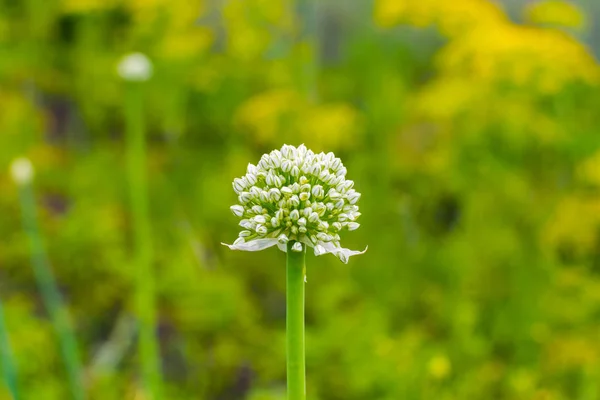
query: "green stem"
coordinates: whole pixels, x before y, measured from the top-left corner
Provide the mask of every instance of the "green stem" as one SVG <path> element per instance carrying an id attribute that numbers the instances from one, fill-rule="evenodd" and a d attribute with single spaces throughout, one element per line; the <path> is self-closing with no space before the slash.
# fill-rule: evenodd
<path id="1" fill-rule="evenodd" d="M 85 394 L 80 357 L 70 318 L 50 266 L 42 241 L 37 222 L 35 202 L 32 186 L 28 184 L 20 186 L 20 193 L 24 227 L 30 241 L 32 265 L 36 281 L 41 293 L 44 304 L 48 311 L 55 330 L 60 340 L 62 357 L 66 366 L 72 395 L 75 400 L 85 400 Z"/>
<path id="2" fill-rule="evenodd" d="M 7 329 L 5 325 L 3 311 L 1 301 L 0 304 L 0 359 L 5 383 L 13 399 L 14 400 L 20 400 L 20 396 L 18 394 L 16 379 L 16 371 L 8 337 Z"/>
<path id="3" fill-rule="evenodd" d="M 152 267 L 153 260 L 147 191 L 146 158 L 146 144 L 144 134 L 144 124 L 142 94 L 142 87 L 137 83 L 131 83 L 127 89 L 126 120 L 127 161 L 132 219 L 134 248 L 134 263 L 136 270 L 136 286 L 135 305 L 139 323 L 139 352 L 144 388 L 149 399 L 156 400 L 160 399 L 161 376 L 159 358 L 159 347 L 155 332 L 157 319 L 156 314 L 154 293 L 155 289 L 154 273 Z"/>
<path id="4" fill-rule="evenodd" d="M 305 273 L 305 245 L 300 253 L 292 251 L 292 246 L 294 242 L 290 241 L 287 246 L 287 261 L 286 314 L 287 382 L 288 400 L 304 400 L 306 396 L 305 371 L 304 307 L 305 289 L 304 283 Z"/>

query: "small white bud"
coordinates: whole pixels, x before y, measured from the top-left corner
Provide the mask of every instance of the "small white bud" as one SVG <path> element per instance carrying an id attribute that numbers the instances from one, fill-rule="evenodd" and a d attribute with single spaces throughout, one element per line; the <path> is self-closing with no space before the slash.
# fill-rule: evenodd
<path id="1" fill-rule="evenodd" d="M 249 163 L 247 167 L 247 174 L 250 175 L 256 175 L 258 172 L 258 168 L 254 165 L 250 163 Z"/>
<path id="2" fill-rule="evenodd" d="M 326 234 L 327 233 L 320 232 L 318 233 L 317 234 L 317 239 L 324 242 L 328 242 L 332 240 L 332 238 L 331 236 Z"/>
<path id="3" fill-rule="evenodd" d="M 357 192 L 351 192 L 353 193 L 349 193 L 347 197 L 348 201 L 351 205 L 353 205 L 357 203 L 361 196 L 361 194 Z"/>
<path id="4" fill-rule="evenodd" d="M 243 215 L 245 210 L 243 206 L 239 205 L 233 205 L 235 206 L 231 206 L 230 209 L 234 215 L 238 217 L 242 217 Z"/>
<path id="5" fill-rule="evenodd" d="M 279 201 L 281 197 L 281 193 L 278 189 L 274 188 L 271 188 L 269 191 L 269 196 L 272 201 L 275 202 Z"/>
<path id="6" fill-rule="evenodd" d="M 289 187 L 285 186 L 287 187 L 283 187 L 280 189 L 281 193 L 282 193 L 287 196 L 291 196 L 293 194 L 292 190 Z"/>
<path id="7" fill-rule="evenodd" d="M 266 222 L 266 218 L 262 215 L 258 215 L 254 217 L 253 216 L 253 220 L 258 224 L 265 224 Z"/>
<path id="8" fill-rule="evenodd" d="M 286 244 L 289 240 L 289 238 L 284 234 L 280 234 L 278 238 L 278 242 L 282 244 Z"/>
<path id="9" fill-rule="evenodd" d="M 266 235 L 268 231 L 267 227 L 263 225 L 258 225 L 256 229 L 257 234 L 262 235 Z"/>
<path id="10" fill-rule="evenodd" d="M 274 217 L 271 218 L 271 223 L 272 227 L 276 228 L 277 227 L 279 226 L 280 222 L 280 220 L 278 218 Z"/>
<path id="11" fill-rule="evenodd" d="M 309 222 L 313 223 L 319 220 L 319 216 L 316 212 L 312 212 L 309 217 L 308 220 Z"/>
<path id="12" fill-rule="evenodd" d="M 345 222 L 349 219 L 347 214 L 343 213 L 338 216 L 338 220 L 341 222 Z"/>
<path id="13" fill-rule="evenodd" d="M 297 209 L 293 209 L 290 214 L 290 218 L 294 221 L 298 220 L 300 218 L 299 213 Z"/>
<path id="14" fill-rule="evenodd" d="M 288 173 L 291 171 L 292 167 L 292 163 L 288 160 L 284 160 L 281 164 L 281 168 L 283 172 Z"/>
<path id="15" fill-rule="evenodd" d="M 347 226 L 349 231 L 352 231 L 358 229 L 360 226 L 360 224 L 355 222 L 349 222 Z"/>
<path id="16" fill-rule="evenodd" d="M 328 197 L 332 200 L 334 200 L 334 201 L 339 199 L 343 196 L 334 189 L 330 189 L 328 193 Z"/>
<path id="17" fill-rule="evenodd" d="M 253 212 L 258 215 L 263 213 L 263 207 L 262 207 L 259 205 L 255 205 L 251 207 L 252 212 Z"/>
<path id="18" fill-rule="evenodd" d="M 22 157 L 16 159 L 11 163 L 10 170 L 13 181 L 19 185 L 24 185 L 28 184 L 32 181 L 34 174 L 34 169 L 32 164 L 29 159 Z"/>
<path id="19" fill-rule="evenodd" d="M 299 199 L 302 201 L 307 201 L 310 197 L 310 193 L 306 192 L 302 192 L 301 194 L 300 192 Z"/>
<path id="20" fill-rule="evenodd" d="M 320 185 L 316 185 L 312 187 L 312 195 L 316 198 L 321 199 L 323 196 L 324 191 L 322 186 Z"/>
<path id="21" fill-rule="evenodd" d="M 298 219 L 297 224 L 300 226 L 306 226 L 307 221 L 306 218 L 302 217 Z"/>
<path id="22" fill-rule="evenodd" d="M 300 177 L 299 181 L 300 185 L 305 185 L 309 183 L 308 177 L 307 179 L 304 175 Z"/>
<path id="23" fill-rule="evenodd" d="M 336 201 L 335 206 L 336 209 L 342 209 L 344 205 L 345 204 L 343 199 L 340 199 Z"/>
<path id="24" fill-rule="evenodd" d="M 338 177 L 342 177 L 346 175 L 347 171 L 345 167 L 341 167 L 341 168 L 337 170 L 336 174 Z"/>
<path id="25" fill-rule="evenodd" d="M 254 174 L 248 174 L 245 176 L 247 183 L 248 181 L 248 185 L 251 186 L 255 184 L 256 184 L 257 180 L 257 176 Z"/>
<path id="26" fill-rule="evenodd" d="M 254 228 L 254 224 L 248 219 L 244 219 L 240 221 L 239 225 L 244 228 L 247 229 L 252 229 Z"/>
<path id="27" fill-rule="evenodd" d="M 301 252 L 303 250 L 303 246 L 302 243 L 298 242 L 295 242 L 292 246 L 292 251 L 297 252 Z"/>
<path id="28" fill-rule="evenodd" d="M 342 224 L 339 222 L 334 222 L 332 225 L 333 229 L 337 231 L 340 231 L 342 228 Z"/>
<path id="29" fill-rule="evenodd" d="M 239 233 L 239 237 L 247 237 L 251 235 L 253 233 L 249 230 L 244 230 Z"/>
<path id="30" fill-rule="evenodd" d="M 289 200 L 289 202 L 290 206 L 294 207 L 298 207 L 300 203 L 300 200 L 298 196 L 297 195 L 293 195 Z"/>

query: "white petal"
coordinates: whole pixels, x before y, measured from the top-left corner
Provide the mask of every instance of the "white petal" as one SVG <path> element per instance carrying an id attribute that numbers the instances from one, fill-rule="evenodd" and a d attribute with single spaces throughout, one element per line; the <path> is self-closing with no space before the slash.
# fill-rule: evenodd
<path id="1" fill-rule="evenodd" d="M 344 263 L 348 263 L 349 257 L 356 255 L 362 254 L 366 252 L 368 248 L 368 246 L 362 251 L 357 251 L 335 246 L 332 242 L 320 242 L 315 248 L 315 255 L 320 255 L 328 253 L 334 254 L 337 257 Z"/>
<path id="2" fill-rule="evenodd" d="M 225 243 L 221 243 L 228 247 L 232 250 L 251 251 L 258 251 L 263 250 L 278 244 L 278 240 L 275 238 L 266 238 L 262 239 L 256 239 L 243 243 L 230 245 Z"/>

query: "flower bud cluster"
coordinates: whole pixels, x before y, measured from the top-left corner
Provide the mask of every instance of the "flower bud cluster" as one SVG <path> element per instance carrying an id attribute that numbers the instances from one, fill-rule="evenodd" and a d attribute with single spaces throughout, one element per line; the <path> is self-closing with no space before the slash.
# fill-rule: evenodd
<path id="1" fill-rule="evenodd" d="M 239 204 L 231 207 L 233 214 L 241 219 L 240 225 L 243 229 L 234 245 L 248 242 L 255 239 L 276 238 L 281 245 L 291 240 L 309 245 L 315 248 L 315 253 L 324 252 L 322 245 L 328 243 L 340 248 L 340 232 L 346 229 L 352 231 L 360 226 L 356 221 L 361 214 L 357 205 L 361 195 L 353 187 L 355 182 L 346 179 L 346 169 L 339 158 L 330 152 L 316 154 L 302 145 L 298 147 L 284 145 L 281 149 L 262 156 L 257 165 L 249 164 L 245 175 L 234 180 L 233 188 L 238 196 Z M 303 246 L 296 246 L 300 252 Z"/>

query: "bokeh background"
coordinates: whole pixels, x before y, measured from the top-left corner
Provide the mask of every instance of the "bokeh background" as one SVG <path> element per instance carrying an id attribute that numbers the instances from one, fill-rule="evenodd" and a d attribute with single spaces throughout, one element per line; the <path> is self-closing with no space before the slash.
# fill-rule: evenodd
<path id="1" fill-rule="evenodd" d="M 21 219 L 19 190 L 8 173 L 10 161 L 19 156 L 29 156 L 37 170 L 33 186 L 42 239 L 75 330 L 89 399 L 142 399 L 136 340 L 131 213 L 124 134 L 127 86 L 115 71 L 120 58 L 133 51 L 142 51 L 154 62 L 154 76 L 142 86 L 154 274 L 156 279 L 158 326 L 165 399 L 285 400 L 285 254 L 272 249 L 258 253 L 231 252 L 219 242 L 233 242 L 239 229 L 228 207 L 237 201 L 230 182 L 263 154 L 284 144 L 304 144 L 316 151 L 334 151 L 343 161 L 362 196 L 360 229 L 341 238 L 346 247 L 370 249 L 344 266 L 334 256 L 308 257 L 307 310 L 308 399 L 316 400 L 479 399 L 600 400 L 600 67 L 600 4 L 596 1 L 383 0 L 369 1 L 329 0 L 1 0 L 0 11 L 0 298 L 23 399 L 70 399 L 63 357 L 31 268 L 31 250 Z M 0 399 L 10 399 L 6 386 L 0 385 Z"/>

